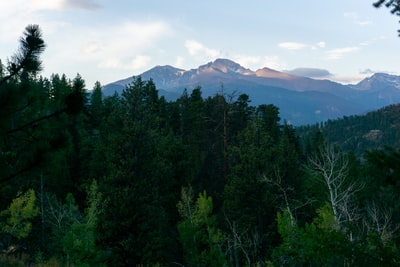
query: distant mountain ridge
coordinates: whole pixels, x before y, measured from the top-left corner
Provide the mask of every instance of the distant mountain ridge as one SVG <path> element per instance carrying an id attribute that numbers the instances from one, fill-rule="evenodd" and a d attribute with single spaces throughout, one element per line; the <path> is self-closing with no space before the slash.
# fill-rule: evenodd
<path id="1" fill-rule="evenodd" d="M 392 75 L 384 73 L 376 73 L 370 77 L 364 79 L 357 84 L 351 87 L 355 88 L 353 89 L 364 90 L 373 90 L 375 89 L 391 87 L 396 89 L 400 89 L 400 76 Z"/>
<path id="2" fill-rule="evenodd" d="M 223 89 L 225 94 L 248 94 L 252 105 L 273 104 L 280 108 L 281 118 L 295 125 L 313 124 L 313 123 L 342 117 L 348 115 L 362 114 L 392 104 L 400 103 L 400 76 L 378 73 L 354 85 L 344 85 L 328 80 L 319 80 L 298 76 L 268 68 L 264 68 L 254 71 L 243 67 L 239 64 L 228 59 L 216 59 L 216 60 L 200 66 L 196 69 L 185 70 L 169 66 L 157 66 L 139 75 L 145 80 L 153 79 L 160 94 L 168 100 L 174 100 L 180 97 L 185 88 L 190 92 L 193 88 L 200 86 L 204 97 L 212 96 L 219 92 Z M 115 92 L 121 93 L 124 88 L 134 79 L 132 77 L 111 83 L 103 87 L 103 92 L 105 96 L 111 95 Z"/>

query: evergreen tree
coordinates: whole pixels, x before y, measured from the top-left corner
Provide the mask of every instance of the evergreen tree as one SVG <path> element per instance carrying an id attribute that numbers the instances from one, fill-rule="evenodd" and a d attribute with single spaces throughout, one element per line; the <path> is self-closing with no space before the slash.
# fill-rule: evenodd
<path id="1" fill-rule="evenodd" d="M 198 182 L 198 179 L 201 179 L 200 175 L 201 169 L 204 164 L 204 159 L 207 151 L 206 130 L 206 107 L 202 95 L 201 88 L 198 87 L 193 89 L 189 96 L 186 90 L 185 90 L 181 97 L 177 100 L 180 108 L 179 116 L 180 120 L 180 130 L 178 137 L 182 137 L 182 142 L 185 148 L 187 157 L 188 164 L 190 164 L 190 172 L 187 178 L 189 183 L 194 182 Z"/>
<path id="2" fill-rule="evenodd" d="M 384 150 L 372 150 L 366 153 L 365 158 L 367 160 L 365 168 L 366 186 L 365 195 L 365 199 L 369 201 L 370 205 L 380 207 L 381 212 L 380 217 L 388 216 L 386 229 L 393 239 L 393 230 L 400 227 L 400 170 L 399 166 L 400 158 L 400 151 L 388 147 Z"/>
<path id="3" fill-rule="evenodd" d="M 36 166 L 40 160 L 39 156 L 41 152 L 43 143 L 38 144 L 35 139 L 34 132 L 36 127 L 35 123 L 35 117 L 31 116 L 37 116 L 40 106 L 37 101 L 41 96 L 39 89 L 33 82 L 36 74 L 41 68 L 40 54 L 44 51 L 45 46 L 40 28 L 36 25 L 28 25 L 20 40 L 20 45 L 19 49 L 7 64 L 6 73 L 1 66 L 2 72 L 0 83 L 0 104 L 2 108 L 0 112 L 0 162 L 2 169 L 0 176 L 0 183 L 8 182 Z"/>
<path id="4" fill-rule="evenodd" d="M 259 115 L 255 117 L 239 135 L 237 145 L 230 148 L 229 153 L 230 169 L 229 182 L 225 187 L 223 209 L 225 218 L 228 223 L 227 231 L 229 231 L 234 244 L 236 244 L 231 252 L 232 258 L 235 259 L 235 266 L 240 266 L 246 264 L 261 262 L 269 252 L 269 247 L 274 239 L 273 235 L 267 230 L 273 227 L 274 223 L 273 216 L 269 216 L 276 213 L 276 208 L 274 205 L 275 193 L 272 192 L 272 187 L 265 181 L 265 177 L 271 177 L 279 166 L 277 154 L 280 135 L 278 123 L 279 119 L 276 108 L 267 106 L 260 107 Z M 242 245 L 238 246 L 238 240 L 233 237 L 238 236 L 242 236 Z"/>
<path id="5" fill-rule="evenodd" d="M 173 173 L 164 172 L 167 159 L 162 157 L 164 152 L 160 150 L 159 144 L 164 141 L 160 134 L 159 113 L 159 104 L 156 88 L 152 81 L 144 81 L 139 77 L 123 91 L 121 99 L 112 98 L 114 109 L 110 114 L 117 125 L 113 128 L 108 128 L 104 135 L 107 157 L 107 172 L 100 185 L 107 204 L 100 220 L 100 230 L 104 233 L 100 241 L 103 247 L 111 252 L 110 265 L 129 266 L 140 264 L 151 264 L 172 262 L 177 251 L 175 240 L 176 229 L 170 213 L 170 189 Z M 105 101 L 106 110 L 109 102 Z"/>

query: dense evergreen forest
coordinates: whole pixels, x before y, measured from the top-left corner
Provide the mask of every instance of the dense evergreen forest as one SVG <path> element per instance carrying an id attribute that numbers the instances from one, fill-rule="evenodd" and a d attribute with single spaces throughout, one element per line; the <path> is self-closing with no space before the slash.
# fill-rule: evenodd
<path id="1" fill-rule="evenodd" d="M 295 129 L 297 134 L 306 144 L 318 132 L 322 133 L 327 142 L 340 148 L 345 151 L 353 151 L 357 158 L 362 159 L 364 155 L 365 151 L 375 149 L 384 149 L 390 147 L 396 149 L 400 149 L 400 104 L 396 104 L 362 115 L 347 116 L 336 120 L 331 120 L 313 125 L 302 126 Z"/>
<path id="2" fill-rule="evenodd" d="M 385 111 L 297 129 L 280 121 L 278 108 L 270 104 L 253 107 L 248 95 L 227 95 L 222 91 L 213 97 L 203 98 L 201 88 L 185 91 L 178 100 L 170 102 L 159 96 L 155 83 L 137 78 L 119 95 L 103 98 L 100 82 L 88 93 L 83 77 L 68 78 L 64 75 L 55 74 L 48 78 L 39 76 L 41 52 L 45 49 L 39 26 L 29 25 L 20 40 L 20 48 L 7 64 L 0 64 L 0 199 L 0 266 L 396 266 L 400 265 L 399 238 L 400 216 L 400 154 L 398 143 L 398 113 L 392 117 L 384 116 Z M 396 147 L 359 145 L 358 140 L 388 139 L 389 132 Z M 373 124 L 379 121 L 386 124 L 380 128 Z M 360 135 L 355 131 L 362 128 L 366 132 Z"/>

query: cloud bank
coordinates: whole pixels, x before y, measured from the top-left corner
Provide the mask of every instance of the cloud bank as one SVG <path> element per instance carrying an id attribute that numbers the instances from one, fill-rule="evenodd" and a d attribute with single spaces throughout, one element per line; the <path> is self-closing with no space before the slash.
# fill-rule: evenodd
<path id="1" fill-rule="evenodd" d="M 90 10 L 95 10 L 100 8 L 103 7 L 94 0 L 62 0 L 62 7 L 70 8 L 74 8 Z"/>
<path id="2" fill-rule="evenodd" d="M 321 41 L 315 44 L 309 44 L 298 42 L 283 42 L 278 44 L 278 47 L 288 50 L 297 50 L 310 49 L 315 50 L 319 48 L 325 48 L 326 44 L 326 42 L 325 41 Z"/>
<path id="3" fill-rule="evenodd" d="M 346 54 L 348 54 L 353 53 L 359 50 L 359 47 L 342 47 L 344 48 L 339 48 L 330 50 L 326 52 L 326 58 L 331 60 L 335 60 L 343 58 Z"/>
<path id="4" fill-rule="evenodd" d="M 334 75 L 325 69 L 313 68 L 295 68 L 297 69 L 283 71 L 289 74 L 299 76 L 313 78 L 319 79 L 330 78 Z"/>

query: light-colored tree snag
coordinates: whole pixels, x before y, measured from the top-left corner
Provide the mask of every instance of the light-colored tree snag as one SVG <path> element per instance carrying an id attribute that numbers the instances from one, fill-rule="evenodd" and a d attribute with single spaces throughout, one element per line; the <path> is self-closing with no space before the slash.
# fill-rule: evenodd
<path id="1" fill-rule="evenodd" d="M 363 186 L 350 178 L 348 170 L 349 164 L 348 159 L 340 152 L 334 149 L 332 146 L 325 145 L 320 148 L 318 154 L 309 158 L 309 163 L 308 168 L 313 175 L 320 181 L 323 183 L 327 193 L 328 201 L 331 207 L 334 216 L 340 229 L 345 229 L 345 224 L 348 223 L 353 222 L 359 218 L 359 213 L 354 201 L 355 194 L 363 188 Z"/>

